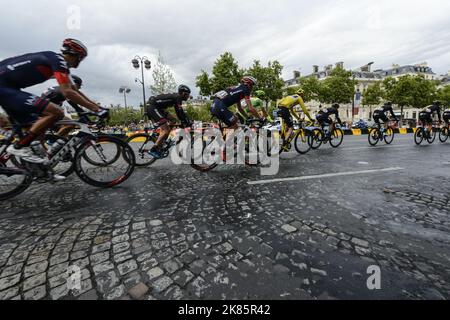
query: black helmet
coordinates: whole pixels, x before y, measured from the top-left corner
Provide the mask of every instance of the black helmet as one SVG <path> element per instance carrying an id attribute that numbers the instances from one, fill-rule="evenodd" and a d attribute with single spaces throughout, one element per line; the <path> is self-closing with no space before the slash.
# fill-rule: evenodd
<path id="1" fill-rule="evenodd" d="M 82 79 L 79 77 L 75 75 L 71 75 L 72 80 L 74 84 L 79 86 L 81 89 L 82 83 Z"/>
<path id="2" fill-rule="evenodd" d="M 339 109 L 340 107 L 341 106 L 337 103 L 335 103 L 331 106 L 334 108 Z"/>
<path id="3" fill-rule="evenodd" d="M 440 106 L 441 104 L 442 103 L 438 100 L 437 100 L 433 102 L 433 106 L 434 105 Z"/>
<path id="4" fill-rule="evenodd" d="M 391 106 L 393 104 L 391 103 L 393 102 L 390 101 L 386 102 L 386 104 L 387 105 Z"/>
<path id="5" fill-rule="evenodd" d="M 180 85 L 178 88 L 178 92 L 179 94 L 183 93 L 187 93 L 190 94 L 191 92 L 190 88 L 188 86 L 184 85 Z"/>

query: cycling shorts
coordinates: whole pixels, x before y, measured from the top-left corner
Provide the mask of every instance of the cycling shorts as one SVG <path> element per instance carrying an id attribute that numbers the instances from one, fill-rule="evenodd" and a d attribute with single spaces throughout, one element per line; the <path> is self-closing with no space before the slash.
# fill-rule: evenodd
<path id="1" fill-rule="evenodd" d="M 226 125 L 228 126 L 232 126 L 236 124 L 238 120 L 236 116 L 232 113 L 220 99 L 215 99 L 211 107 L 211 114 L 216 117 Z"/>

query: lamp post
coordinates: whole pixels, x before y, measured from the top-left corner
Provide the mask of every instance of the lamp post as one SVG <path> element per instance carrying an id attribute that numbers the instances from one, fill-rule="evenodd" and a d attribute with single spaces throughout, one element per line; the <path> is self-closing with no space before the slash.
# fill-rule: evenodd
<path id="1" fill-rule="evenodd" d="M 127 109 L 127 103 L 126 94 L 127 94 L 131 92 L 131 89 L 129 87 L 123 86 L 119 88 L 119 93 L 123 93 L 124 97 L 125 105 L 125 109 Z"/>
<path id="2" fill-rule="evenodd" d="M 141 83 L 143 91 L 143 103 L 144 109 L 146 104 L 145 87 L 144 68 L 147 70 L 151 70 L 151 63 L 148 57 L 144 56 L 144 57 L 137 56 L 132 60 L 132 64 L 135 69 L 141 69 L 142 73 L 142 80 L 137 79 L 136 77 L 135 82 L 137 82 Z"/>

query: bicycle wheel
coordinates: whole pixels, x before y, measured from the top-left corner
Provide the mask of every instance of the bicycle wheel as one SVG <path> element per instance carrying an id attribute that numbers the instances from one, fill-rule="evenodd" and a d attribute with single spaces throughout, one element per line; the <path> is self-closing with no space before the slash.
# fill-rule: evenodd
<path id="1" fill-rule="evenodd" d="M 71 175 L 74 171 L 74 166 L 72 150 L 71 150 L 64 156 L 62 160 L 57 163 L 53 168 L 55 174 L 67 177 Z M 58 140 L 62 140 L 66 142 L 68 141 L 68 139 L 54 134 L 49 133 L 51 134 L 46 134 L 44 139 L 47 149 L 47 150 Z"/>
<path id="2" fill-rule="evenodd" d="M 314 150 L 315 150 L 319 149 L 323 142 L 324 138 L 324 133 L 322 130 L 318 129 L 314 129 L 310 134 L 308 139 L 310 147 Z"/>
<path id="3" fill-rule="evenodd" d="M 388 128 L 384 134 L 384 140 L 387 145 L 390 145 L 393 141 L 395 136 L 395 132 L 394 132 L 393 128 L 389 127 Z"/>
<path id="4" fill-rule="evenodd" d="M 203 172 L 208 172 L 212 170 L 218 166 L 219 159 L 217 159 L 218 156 L 215 149 L 213 148 L 213 144 L 215 141 L 215 137 L 204 138 L 206 137 L 202 138 L 201 150 L 197 150 L 198 145 L 195 144 L 195 141 L 192 137 L 191 141 L 191 145 L 193 154 L 191 161 L 191 167 L 198 171 Z M 201 159 L 196 159 L 195 155 L 201 154 Z"/>
<path id="5" fill-rule="evenodd" d="M 295 138 L 295 143 L 294 141 L 296 151 L 300 154 L 307 154 L 311 149 L 311 147 L 309 143 L 309 138 L 310 132 L 309 130 L 301 129 L 297 134 Z"/>
<path id="6" fill-rule="evenodd" d="M 372 146 L 376 146 L 380 140 L 381 134 L 380 130 L 378 128 L 374 128 L 369 132 L 368 139 L 370 145 Z"/>
<path id="7" fill-rule="evenodd" d="M 334 129 L 330 140 L 330 144 L 333 148 L 337 148 L 342 144 L 344 136 L 344 132 L 340 129 Z"/>
<path id="8" fill-rule="evenodd" d="M 83 157 L 85 161 L 94 166 L 107 166 L 116 162 L 120 158 L 121 154 L 121 150 L 119 147 L 115 148 L 108 146 L 108 158 L 107 156 L 108 161 L 106 162 L 102 155 L 104 155 L 106 151 L 103 144 L 107 144 L 107 140 L 103 141 L 97 140 L 96 144 L 93 147 L 95 151 L 92 155 L 84 154 Z M 98 137 L 109 137 L 111 136 L 105 135 L 98 135 Z M 114 137 L 112 138 L 119 139 Z"/>
<path id="9" fill-rule="evenodd" d="M 436 131 L 433 128 L 432 130 L 428 137 L 427 138 L 427 142 L 430 144 L 434 143 L 435 140 L 437 135 Z"/>
<path id="10" fill-rule="evenodd" d="M 414 138 L 414 142 L 415 140 L 416 145 L 420 145 L 423 142 L 424 138 L 424 129 L 422 128 L 418 128 L 415 133 Z"/>
<path id="11" fill-rule="evenodd" d="M 448 140 L 450 132 L 449 133 L 449 128 L 447 127 L 445 127 L 441 129 L 439 134 L 439 138 L 440 142 L 444 143 Z"/>
<path id="12" fill-rule="evenodd" d="M 23 169 L 18 168 L 8 167 L 4 164 L 0 164 L 0 201 L 6 200 L 16 196 L 23 192 L 30 186 L 33 181 L 31 174 L 27 171 Z"/>
<path id="13" fill-rule="evenodd" d="M 127 142 L 133 150 L 135 155 L 136 161 L 136 167 L 144 167 L 149 166 L 156 162 L 156 159 L 149 154 L 149 152 L 156 142 L 157 137 L 147 134 L 143 133 L 141 134 L 137 134 L 132 136 L 127 139 Z"/>
<path id="14" fill-rule="evenodd" d="M 75 156 L 75 171 L 80 179 L 89 184 L 97 187 L 108 188 L 116 186 L 127 180 L 133 173 L 135 166 L 135 158 L 133 150 L 125 141 L 111 136 L 99 136 L 96 141 L 86 140 L 77 150 Z M 102 166 L 95 165 L 85 159 L 87 154 L 88 159 L 93 159 L 95 163 L 102 163 Z M 100 153 L 96 146 L 102 143 L 102 152 Z M 109 157 L 118 159 L 113 162 Z M 117 158 L 116 154 L 120 154 Z"/>

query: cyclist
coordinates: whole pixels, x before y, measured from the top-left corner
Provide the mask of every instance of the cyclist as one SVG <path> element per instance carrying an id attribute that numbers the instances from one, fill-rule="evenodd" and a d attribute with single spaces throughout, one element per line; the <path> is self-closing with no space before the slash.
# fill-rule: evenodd
<path id="1" fill-rule="evenodd" d="M 169 122 L 175 122 L 176 118 L 165 110 L 170 107 L 175 107 L 176 114 L 183 127 L 190 127 L 191 123 L 183 109 L 182 106 L 183 101 L 187 101 L 190 97 L 191 89 L 185 85 L 180 85 L 178 89 L 178 93 L 168 94 L 164 94 L 152 97 L 148 100 L 147 116 L 160 126 L 160 134 L 156 143 L 149 152 L 151 156 L 157 159 L 163 158 L 160 151 L 162 146 L 166 141 L 169 136 L 170 132 Z"/>
<path id="2" fill-rule="evenodd" d="M 442 122 L 441 109 L 440 105 L 441 105 L 440 101 L 434 101 L 433 104 L 425 108 L 419 115 L 419 119 L 424 127 L 425 125 L 429 134 L 432 130 L 433 121 L 432 117 L 435 113 L 438 115 L 439 123 L 440 125 Z"/>
<path id="3" fill-rule="evenodd" d="M 78 113 L 82 113 L 83 109 L 73 102 L 69 100 L 63 95 L 59 86 L 54 87 L 50 88 L 40 97 L 46 99 L 58 106 L 62 107 L 63 103 L 67 101 L 68 104 Z M 71 75 L 71 78 L 74 85 L 73 88 L 75 90 L 86 99 L 94 103 L 95 103 L 85 96 L 80 90 L 83 82 L 81 78 L 75 75 Z M 70 131 L 75 127 L 71 126 L 64 126 L 60 128 L 57 134 L 61 136 L 66 137 Z M 70 115 L 66 112 L 65 120 L 69 120 L 71 119 Z"/>
<path id="4" fill-rule="evenodd" d="M 264 106 L 264 102 L 263 100 L 265 97 L 265 92 L 262 90 L 258 90 L 254 92 L 254 96 L 252 96 L 250 100 L 251 102 L 252 107 L 251 109 L 248 105 L 245 110 L 244 114 L 241 114 L 239 111 L 237 115 L 239 118 L 240 122 L 244 124 L 247 119 L 249 118 L 248 113 L 250 113 L 256 118 L 260 118 L 261 116 L 267 119 L 271 120 L 270 116 L 268 114 L 267 110 Z M 258 111 L 259 108 L 259 113 Z"/>
<path id="5" fill-rule="evenodd" d="M 333 104 L 331 108 L 327 108 L 320 111 L 316 118 L 320 125 L 321 125 L 322 129 L 326 126 L 330 126 L 330 130 L 327 134 L 326 138 L 330 138 L 332 133 L 333 132 L 335 128 L 335 124 L 331 117 L 333 114 L 335 117 L 337 122 L 342 125 L 342 122 L 339 116 L 339 111 L 340 105 L 336 103 L 334 104 Z"/>
<path id="6" fill-rule="evenodd" d="M 64 116 L 63 110 L 48 100 L 23 91 L 21 89 L 33 86 L 54 77 L 60 86 L 62 94 L 68 99 L 95 112 L 100 112 L 101 116 L 107 115 L 107 111 L 102 111 L 98 106 L 73 89 L 69 69 L 78 67 L 88 54 L 87 48 L 79 41 L 74 39 L 66 39 L 63 43 L 60 54 L 49 51 L 27 54 L 0 61 L 0 104 L 12 119 L 22 124 L 33 122 L 38 114 L 38 119 L 31 127 L 27 134 L 14 145 L 8 147 L 7 152 L 24 160 L 37 163 L 42 163 L 46 161 L 34 153 L 30 146 L 33 141 Z"/>
<path id="7" fill-rule="evenodd" d="M 308 110 L 305 105 L 303 98 L 305 93 L 303 89 L 299 89 L 295 95 L 291 95 L 286 97 L 279 101 L 278 106 L 279 107 L 278 114 L 283 120 L 287 128 L 286 136 L 285 137 L 286 144 L 294 130 L 294 124 L 292 116 L 294 116 L 299 122 L 302 121 L 301 118 L 294 109 L 295 106 L 300 105 L 304 114 L 305 114 L 310 121 L 314 121 L 313 120 Z"/>
<path id="8" fill-rule="evenodd" d="M 241 101 L 245 100 L 246 104 L 250 110 L 254 109 L 250 97 L 254 87 L 257 83 L 257 81 L 254 77 L 248 76 L 244 76 L 241 80 L 241 84 L 237 86 L 231 87 L 216 93 L 211 109 L 211 114 L 223 122 L 231 129 L 238 129 L 238 117 L 229 110 L 230 107 L 236 104 L 238 108 L 239 113 L 245 114 Z M 263 120 L 258 114 L 257 118 Z"/>
<path id="9" fill-rule="evenodd" d="M 450 125 L 450 107 L 448 108 L 443 111 L 443 117 L 442 115 L 443 120 L 446 124 L 447 126 Z"/>
<path id="10" fill-rule="evenodd" d="M 389 112 L 394 119 L 394 120 L 398 122 L 399 121 L 397 117 L 394 112 L 392 105 L 392 101 L 391 103 L 390 101 L 386 103 L 381 107 L 374 110 L 373 117 L 374 122 L 376 123 L 379 129 L 381 129 L 381 125 L 380 120 L 383 121 L 385 131 L 386 129 L 387 131 L 387 125 L 389 121 L 387 114 Z"/>

